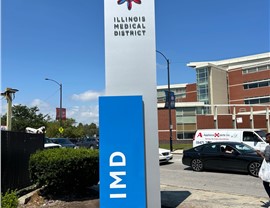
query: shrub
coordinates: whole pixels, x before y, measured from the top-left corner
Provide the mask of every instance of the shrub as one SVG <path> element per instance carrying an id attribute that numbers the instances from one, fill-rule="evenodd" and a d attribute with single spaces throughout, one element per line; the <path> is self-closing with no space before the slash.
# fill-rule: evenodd
<path id="1" fill-rule="evenodd" d="M 56 148 L 54 149 L 42 150 L 30 156 L 29 167 L 30 179 L 39 186 L 45 186 L 47 190 L 51 193 L 56 193 L 60 194 L 68 192 L 77 192 L 82 191 L 86 188 L 97 184 L 99 180 L 99 154 L 97 150 L 91 150 L 84 148 L 79 149 L 65 148 Z"/>
<path id="2" fill-rule="evenodd" d="M 18 198 L 16 192 L 17 191 L 12 191 L 8 190 L 3 196 L 1 192 L 1 207 L 4 208 L 17 208 L 18 204 Z"/>

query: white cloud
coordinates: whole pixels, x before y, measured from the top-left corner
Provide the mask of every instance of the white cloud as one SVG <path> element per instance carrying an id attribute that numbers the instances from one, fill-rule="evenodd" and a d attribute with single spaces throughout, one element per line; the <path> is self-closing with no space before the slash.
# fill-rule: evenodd
<path id="1" fill-rule="evenodd" d="M 55 114 L 56 112 L 55 108 L 54 108 L 48 103 L 42 100 L 38 99 L 34 99 L 30 104 L 31 107 L 37 106 L 39 110 L 39 112 L 45 115 L 49 115 L 53 120 L 55 118 Z"/>
<path id="2" fill-rule="evenodd" d="M 50 109 L 50 105 L 47 103 L 39 99 L 35 99 L 29 104 L 32 106 L 37 106 L 40 110 L 43 109 Z"/>
<path id="3" fill-rule="evenodd" d="M 99 108 L 97 102 L 98 96 L 102 95 L 104 93 L 100 93 L 91 91 L 87 91 L 87 92 L 80 94 L 74 95 L 73 99 L 79 101 L 86 101 L 93 100 L 94 98 L 94 102 L 87 103 L 87 105 L 71 105 L 67 103 L 62 108 L 66 108 L 67 118 L 73 118 L 77 122 L 76 124 L 82 123 L 85 124 L 89 124 L 94 123 L 98 125 L 99 123 Z M 26 104 L 24 103 L 20 103 L 21 105 L 25 105 L 31 107 L 37 106 L 39 110 L 39 113 L 41 113 L 44 115 L 48 115 L 50 116 L 52 120 L 54 120 L 56 115 L 56 107 L 47 102 L 40 99 L 35 99 L 30 102 L 31 103 Z M 6 106 L 5 101 L 4 103 L 2 99 L 1 108 L 2 114 L 6 114 Z M 20 105 L 17 103 L 13 103 L 13 105 Z"/>
<path id="4" fill-rule="evenodd" d="M 99 122 L 99 116 L 98 105 L 93 105 L 95 106 L 74 106 L 71 108 L 67 110 L 67 117 L 70 118 L 68 117 L 75 119 L 77 123 L 89 124 L 93 123 L 98 124 Z"/>
<path id="5" fill-rule="evenodd" d="M 99 99 L 97 98 L 105 93 L 101 92 L 97 92 L 89 90 L 90 91 L 83 92 L 85 93 L 77 94 L 73 94 L 71 98 L 74 100 L 79 101 L 95 101 Z"/>

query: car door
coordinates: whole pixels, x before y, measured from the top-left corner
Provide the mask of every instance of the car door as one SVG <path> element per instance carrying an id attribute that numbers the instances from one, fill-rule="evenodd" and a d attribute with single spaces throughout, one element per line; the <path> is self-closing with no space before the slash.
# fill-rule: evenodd
<path id="1" fill-rule="evenodd" d="M 221 149 L 225 148 L 225 151 L 222 151 L 222 153 L 220 157 L 220 161 L 221 165 L 220 164 L 220 169 L 227 170 L 240 170 L 244 168 L 242 167 L 244 164 L 244 163 L 240 161 L 242 161 L 242 157 L 240 152 L 236 150 L 233 146 L 226 144 L 221 146 Z M 226 151 L 226 147 L 227 149 L 231 149 L 233 151 Z"/>
<path id="2" fill-rule="evenodd" d="M 201 156 L 203 162 L 204 168 L 209 169 L 219 169 L 220 165 L 220 160 L 219 158 L 221 153 L 220 152 L 220 145 L 218 144 L 208 143 L 210 144 L 204 145 L 206 146 L 202 149 Z"/>

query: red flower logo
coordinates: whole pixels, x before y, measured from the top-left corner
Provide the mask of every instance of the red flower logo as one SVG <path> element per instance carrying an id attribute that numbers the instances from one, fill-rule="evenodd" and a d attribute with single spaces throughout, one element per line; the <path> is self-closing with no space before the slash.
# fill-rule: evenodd
<path id="1" fill-rule="evenodd" d="M 141 0 L 118 0 L 117 2 L 119 5 L 124 3 L 127 2 L 128 11 L 129 10 L 133 9 L 132 8 L 132 2 L 134 2 L 138 4 L 141 4 Z"/>

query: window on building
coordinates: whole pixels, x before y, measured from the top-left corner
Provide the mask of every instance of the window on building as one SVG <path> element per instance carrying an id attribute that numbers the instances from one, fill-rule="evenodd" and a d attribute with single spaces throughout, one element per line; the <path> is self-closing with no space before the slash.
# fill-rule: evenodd
<path id="1" fill-rule="evenodd" d="M 244 100 L 245 104 L 261 104 L 270 103 L 270 97 L 261 97 L 259 98 L 249 98 Z"/>
<path id="2" fill-rule="evenodd" d="M 174 92 L 175 97 L 176 101 L 177 99 L 186 98 L 186 88 L 172 88 L 171 90 L 170 88 L 171 92 Z M 157 101 L 158 103 L 165 102 L 166 100 L 166 96 L 165 91 L 167 91 L 167 89 L 158 89 L 157 92 Z"/>
<path id="3" fill-rule="evenodd" d="M 209 91 L 208 86 L 209 72 L 209 68 L 207 67 L 203 68 L 201 68 L 196 70 L 197 82 L 197 98 L 199 102 L 204 102 L 205 104 L 209 104 Z"/>
<path id="4" fill-rule="evenodd" d="M 250 83 L 246 83 L 243 85 L 244 89 L 250 89 L 254 88 L 265 87 L 270 86 L 270 80 L 264 80 L 262 81 L 258 81 Z"/>
<path id="5" fill-rule="evenodd" d="M 196 109 L 196 113 L 199 115 L 203 115 L 210 114 L 210 109 L 211 111 L 210 107 L 199 107 Z"/>
<path id="6" fill-rule="evenodd" d="M 194 107 L 185 107 L 183 108 L 177 108 L 176 111 L 176 122 L 177 124 L 190 123 L 196 123 L 196 108 Z"/>
<path id="7" fill-rule="evenodd" d="M 177 139 L 193 139 L 195 134 L 195 132 L 190 132 L 184 131 L 186 132 L 178 132 L 177 135 Z"/>
<path id="8" fill-rule="evenodd" d="M 270 65 L 268 64 L 264 64 L 266 65 L 263 65 L 255 67 L 246 68 L 242 70 L 243 75 L 244 74 L 253 73 L 266 70 L 270 70 Z"/>
<path id="9" fill-rule="evenodd" d="M 175 99 L 184 98 L 186 98 L 186 88 L 179 88 L 175 89 Z"/>

